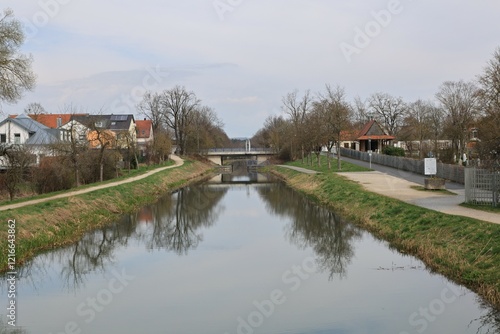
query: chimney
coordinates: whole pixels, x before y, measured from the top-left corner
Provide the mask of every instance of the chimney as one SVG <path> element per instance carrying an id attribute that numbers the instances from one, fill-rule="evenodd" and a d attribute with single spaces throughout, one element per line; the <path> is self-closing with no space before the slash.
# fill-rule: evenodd
<path id="1" fill-rule="evenodd" d="M 59 117 L 57 119 L 57 126 L 58 128 L 62 126 L 62 119 L 63 118 Z"/>

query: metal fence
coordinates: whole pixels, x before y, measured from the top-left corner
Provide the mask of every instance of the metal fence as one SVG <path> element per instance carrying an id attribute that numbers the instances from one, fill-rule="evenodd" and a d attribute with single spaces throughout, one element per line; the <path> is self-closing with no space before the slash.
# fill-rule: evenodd
<path id="1" fill-rule="evenodd" d="M 415 159 L 373 153 L 371 159 L 372 163 L 378 164 L 395 168 L 402 170 L 424 175 L 424 161 Z M 437 172 L 436 176 L 448 180 L 459 183 L 464 184 L 464 172 L 465 168 L 463 166 L 437 163 Z M 347 157 L 368 162 L 370 161 L 370 157 L 368 153 L 349 149 L 341 148 L 341 155 Z"/>
<path id="2" fill-rule="evenodd" d="M 499 206 L 500 188 L 500 173 L 477 168 L 475 167 L 465 168 L 465 202 L 467 203 L 481 205 L 489 205 L 495 207 Z"/>

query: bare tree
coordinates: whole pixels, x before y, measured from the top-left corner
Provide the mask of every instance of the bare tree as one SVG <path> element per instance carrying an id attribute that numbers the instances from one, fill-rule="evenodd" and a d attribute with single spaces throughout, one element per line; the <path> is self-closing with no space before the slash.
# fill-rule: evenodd
<path id="1" fill-rule="evenodd" d="M 391 135 L 395 135 L 399 127 L 403 117 L 407 109 L 407 105 L 406 104 L 401 97 L 394 97 L 386 93 L 375 93 L 369 98 L 368 103 L 369 107 L 380 120 L 382 120 L 384 125 Z"/>
<path id="2" fill-rule="evenodd" d="M 445 112 L 445 132 L 451 139 L 454 152 L 461 157 L 465 152 L 465 147 L 469 129 L 477 119 L 480 109 L 480 95 L 478 89 L 474 83 L 461 81 L 456 82 L 448 81 L 442 84 L 436 96 Z"/>
<path id="3" fill-rule="evenodd" d="M 193 121 L 193 117 L 194 112 L 199 105 L 200 101 L 193 92 L 188 92 L 184 87 L 176 86 L 174 88 L 163 92 L 161 101 L 162 105 L 162 110 L 167 126 L 174 131 L 177 146 L 180 154 L 185 154 L 186 142 L 189 135 L 189 127 Z"/>
<path id="4" fill-rule="evenodd" d="M 140 115 L 144 116 L 152 122 L 153 131 L 155 132 L 161 128 L 165 123 L 165 116 L 162 110 L 162 95 L 158 93 L 147 92 L 144 96 L 142 101 L 137 106 Z"/>
<path id="5" fill-rule="evenodd" d="M 206 106 L 202 106 L 195 109 L 192 114 L 192 120 L 188 129 L 188 133 L 193 134 L 188 137 L 186 143 L 186 150 L 200 152 L 209 148 L 224 146 L 228 145 L 228 138 L 223 129 L 224 124 L 221 119 L 219 119 L 215 111 L 211 108 Z"/>
<path id="6" fill-rule="evenodd" d="M 291 157 L 294 161 L 293 147 L 296 138 L 301 148 L 302 163 L 304 160 L 304 135 L 305 137 L 304 126 L 307 115 L 311 110 L 313 101 L 309 89 L 305 92 L 302 98 L 298 98 L 298 91 L 296 90 L 282 97 L 282 110 L 288 115 L 293 126 L 294 132 L 290 139 L 291 151 Z"/>
<path id="7" fill-rule="evenodd" d="M 444 114 L 443 109 L 433 104 L 430 107 L 428 116 L 429 118 L 429 131 L 434 143 L 434 151 L 437 158 L 439 155 L 439 148 L 438 144 L 439 140 L 442 136 L 443 132 Z"/>
<path id="8" fill-rule="evenodd" d="M 10 9 L 5 9 L 0 19 L 0 101 L 4 101 L 8 103 L 13 103 L 20 99 L 24 90 L 30 90 L 34 88 L 36 77 L 31 68 L 32 60 L 31 55 L 23 55 L 19 50 L 24 41 L 25 37 L 23 32 L 21 23 L 13 17 L 13 11 Z"/>
<path id="9" fill-rule="evenodd" d="M 410 146 L 410 152 L 411 154 L 412 141 L 419 141 L 419 157 L 422 158 L 424 153 L 423 146 L 423 141 L 430 138 L 431 134 L 431 126 L 430 124 L 431 120 L 432 102 L 419 100 L 409 104 L 403 123 L 402 129 L 400 132 L 400 137 L 404 139 L 407 143 L 407 147 Z"/>
<path id="10" fill-rule="evenodd" d="M 38 121 L 38 116 L 47 113 L 45 109 L 40 103 L 36 102 L 32 102 L 27 105 L 24 110 L 24 113 L 28 115 L 36 121 Z"/>
<path id="11" fill-rule="evenodd" d="M 81 182 L 80 177 L 80 156 L 88 151 L 87 130 L 82 129 L 75 121 L 71 121 L 64 125 L 64 129 L 60 130 L 66 132 L 65 140 L 62 140 L 52 146 L 52 149 L 60 155 L 64 157 L 70 164 L 74 174 L 76 186 L 80 186 Z M 80 112 L 72 105 L 68 105 L 63 108 L 63 113 L 74 115 L 78 114 Z"/>
<path id="12" fill-rule="evenodd" d="M 500 116 L 500 46 L 494 53 L 492 59 L 488 61 L 487 65 L 478 80 L 480 87 L 480 93 L 482 105 L 486 115 L 479 121 L 479 136 L 481 141 L 478 144 L 478 149 L 483 161 L 488 159 L 488 163 L 495 169 L 500 169 Z"/>
<path id="13" fill-rule="evenodd" d="M 98 158 L 99 170 L 99 179 L 102 183 L 104 179 L 104 166 L 105 154 L 106 150 L 115 147 L 116 143 L 116 137 L 114 133 L 106 128 L 106 127 L 99 115 L 94 115 L 88 119 L 85 125 L 89 130 L 88 135 L 88 139 L 91 147 L 99 151 Z"/>
<path id="14" fill-rule="evenodd" d="M 308 152 L 313 152 L 316 156 L 316 161 L 319 168 L 320 166 L 320 155 L 323 147 L 328 143 L 329 137 L 328 128 L 324 120 L 324 112 L 321 103 L 315 102 L 311 112 L 307 113 L 306 120 L 304 127 L 305 133 L 303 138 L 302 143 Z M 312 166 L 312 157 L 310 163 Z"/>
<path id="15" fill-rule="evenodd" d="M 320 110 L 325 127 L 328 151 L 328 166 L 331 170 L 330 151 L 334 144 L 336 145 L 338 170 L 341 171 L 341 157 L 340 146 L 342 139 L 342 133 L 350 128 L 350 122 L 352 115 L 352 108 L 346 100 L 344 88 L 337 86 L 333 89 L 330 85 L 326 85 L 326 92 L 322 94 L 319 94 L 319 101 L 315 105 Z"/>
<path id="16" fill-rule="evenodd" d="M 172 146 L 171 135 L 167 130 L 161 128 L 155 132 L 154 137 L 154 141 L 148 145 L 148 151 L 149 161 L 153 160 L 157 163 L 162 163 L 167 160 L 172 150 Z"/>
<path id="17" fill-rule="evenodd" d="M 357 96 L 354 99 L 353 109 L 352 116 L 352 121 L 356 127 L 357 127 L 361 128 L 370 118 L 370 114 L 369 109 L 366 102 L 361 99 L 361 97 Z"/>
<path id="18" fill-rule="evenodd" d="M 11 200 L 13 200 L 19 188 L 19 186 L 23 181 L 30 165 L 36 162 L 36 158 L 29 147 L 25 145 L 12 145 L 4 150 L 3 160 L 7 171 L 3 177 L 3 183 L 9 194 Z"/>

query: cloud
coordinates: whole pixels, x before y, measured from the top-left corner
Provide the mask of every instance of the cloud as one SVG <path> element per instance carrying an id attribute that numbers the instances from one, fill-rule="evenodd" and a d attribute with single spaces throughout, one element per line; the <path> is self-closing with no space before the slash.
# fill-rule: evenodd
<path id="1" fill-rule="evenodd" d="M 317 92 L 323 90 L 325 83 L 345 86 L 348 95 L 366 97 L 379 90 L 411 100 L 432 97 L 442 82 L 448 80 L 475 79 L 499 43 L 500 27 L 498 23 L 499 1 L 461 2 L 446 0 L 435 2 L 400 0 L 403 10 L 392 18 L 359 54 L 354 54 L 352 63 L 347 63 L 339 47 L 342 42 L 352 42 L 357 28 L 364 29 L 377 13 L 387 8 L 389 0 L 343 2 L 318 0 L 258 0 L 234 2 L 233 9 L 221 20 L 211 0 L 195 0 L 187 2 L 168 0 L 151 0 L 144 2 L 125 0 L 96 1 L 54 0 L 23 2 L 16 0 L 4 0 L 3 6 L 12 8 L 17 17 L 32 23 L 36 16 L 45 14 L 42 3 L 60 4 L 44 25 L 37 26 L 37 34 L 23 45 L 23 51 L 33 53 L 35 71 L 38 75 L 38 87 L 15 106 L 5 108 L 18 110 L 31 101 L 39 101 L 49 110 L 54 110 L 67 103 L 80 104 L 91 110 L 104 107 L 110 108 L 114 101 L 128 95 L 143 82 L 146 68 L 167 68 L 173 73 L 155 88 L 164 89 L 179 83 L 196 92 L 204 103 L 213 107 L 224 121 L 228 133 L 235 136 L 245 136 L 258 131 L 266 116 L 280 112 L 281 96 L 295 89 Z"/>

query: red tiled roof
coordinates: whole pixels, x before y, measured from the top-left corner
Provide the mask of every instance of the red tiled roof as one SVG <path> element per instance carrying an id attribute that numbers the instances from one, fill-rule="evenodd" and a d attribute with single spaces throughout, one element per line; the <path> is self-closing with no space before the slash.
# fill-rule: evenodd
<path id="1" fill-rule="evenodd" d="M 150 120 L 137 120 L 136 122 L 137 138 L 151 138 L 152 121 Z"/>
<path id="2" fill-rule="evenodd" d="M 375 122 L 375 120 L 373 120 L 365 124 L 365 125 L 360 132 L 359 131 L 358 137 L 361 137 L 367 134 L 367 133 L 371 128 Z"/>
<path id="3" fill-rule="evenodd" d="M 388 135 L 386 130 L 384 130 L 382 126 L 380 126 L 376 120 L 371 120 L 373 121 L 368 122 L 358 134 L 358 136 L 357 140 L 371 140 L 369 139 L 376 140 L 393 140 L 397 137 L 389 135 Z M 380 135 L 374 135 L 376 134 L 368 135 L 368 133 L 374 125 L 377 125 L 384 134 Z"/>
<path id="4" fill-rule="evenodd" d="M 63 125 L 69 122 L 72 116 L 84 116 L 89 114 L 39 114 L 37 115 L 33 114 L 29 114 L 28 116 L 37 122 L 38 122 L 48 127 L 53 129 L 58 128 L 58 123 L 57 121 L 59 117 L 61 120 L 61 124 L 59 125 Z M 9 115 L 10 118 L 15 118 L 19 115 Z"/>

